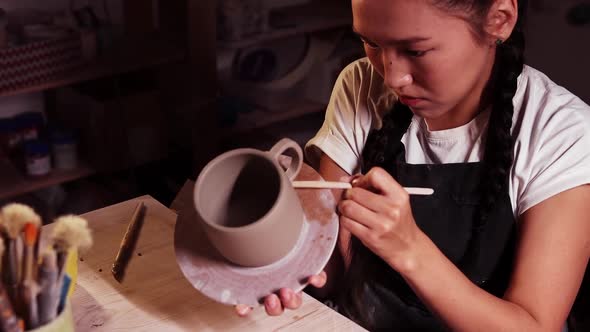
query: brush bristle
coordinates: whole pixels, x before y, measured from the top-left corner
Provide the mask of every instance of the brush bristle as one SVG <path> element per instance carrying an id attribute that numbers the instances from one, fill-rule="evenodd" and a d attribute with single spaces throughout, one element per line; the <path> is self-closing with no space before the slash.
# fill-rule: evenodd
<path id="1" fill-rule="evenodd" d="M 72 215 L 68 215 L 57 218 L 55 222 L 56 224 L 52 232 L 52 236 L 54 243 L 54 245 L 58 251 L 65 251 L 71 248 L 75 248 L 81 251 L 87 250 L 92 244 L 92 236 L 86 220 L 80 217 Z"/>
<path id="2" fill-rule="evenodd" d="M 37 237 L 39 228 L 35 225 L 31 223 L 27 223 L 24 227 L 24 244 L 30 246 L 34 246 L 37 239 Z"/>
<path id="3" fill-rule="evenodd" d="M 2 208 L 2 214 L 4 227 L 10 238 L 16 238 L 22 230 L 25 224 L 31 223 L 37 226 L 41 226 L 41 219 L 39 215 L 30 207 L 26 205 L 17 203 L 11 203 Z"/>

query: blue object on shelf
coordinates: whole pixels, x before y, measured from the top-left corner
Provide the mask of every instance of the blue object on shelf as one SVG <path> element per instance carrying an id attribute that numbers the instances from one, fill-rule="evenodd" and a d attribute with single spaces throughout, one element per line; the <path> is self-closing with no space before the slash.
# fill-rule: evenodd
<path id="1" fill-rule="evenodd" d="M 36 155 L 49 154 L 50 150 L 49 145 L 45 142 L 41 140 L 31 140 L 26 142 L 25 142 L 24 146 L 25 152 L 28 155 Z"/>

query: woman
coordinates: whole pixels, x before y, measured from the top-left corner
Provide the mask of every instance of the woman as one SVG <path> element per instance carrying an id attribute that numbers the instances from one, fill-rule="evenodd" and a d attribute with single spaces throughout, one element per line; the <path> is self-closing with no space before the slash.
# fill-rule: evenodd
<path id="1" fill-rule="evenodd" d="M 325 273 L 310 278 L 310 284 L 323 289 L 325 295 L 335 300 L 340 311 L 369 329 L 424 330 L 558 330 L 563 327 L 582 280 L 590 252 L 590 151 L 590 107 L 536 70 L 524 65 L 523 15 L 525 0 L 352 0 L 354 30 L 364 42 L 367 57 L 348 66 L 338 79 L 327 112 L 324 125 L 306 147 L 307 159 L 318 168 L 324 179 L 333 180 L 361 172 L 352 182 L 354 188 L 343 193 L 339 206 L 341 229 L 339 248 Z M 265 298 L 266 311 L 271 315 L 300 306 L 300 296 L 285 288 Z M 409 196 L 402 186 L 434 188 L 435 194 L 427 197 Z M 237 306 L 238 313 L 246 314 L 250 308 Z"/>

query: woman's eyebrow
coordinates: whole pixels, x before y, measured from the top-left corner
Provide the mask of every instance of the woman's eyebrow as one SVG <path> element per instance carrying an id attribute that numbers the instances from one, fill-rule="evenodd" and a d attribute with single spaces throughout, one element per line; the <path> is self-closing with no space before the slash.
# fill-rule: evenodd
<path id="1" fill-rule="evenodd" d="M 409 44 L 421 42 L 430 40 L 431 38 L 430 37 L 414 36 L 410 37 L 401 39 L 391 39 L 387 41 L 386 40 L 386 44 Z M 362 40 L 370 42 L 374 42 L 372 40 L 364 36 L 354 29 L 353 28 L 353 33 L 357 36 Z"/>

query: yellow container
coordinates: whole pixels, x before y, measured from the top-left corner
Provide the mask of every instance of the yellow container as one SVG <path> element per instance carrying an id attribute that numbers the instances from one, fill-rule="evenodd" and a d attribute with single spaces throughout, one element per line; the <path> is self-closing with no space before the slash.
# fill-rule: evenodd
<path id="1" fill-rule="evenodd" d="M 70 250 L 68 254 L 64 269 L 65 269 L 65 273 L 70 280 L 70 285 L 69 285 L 67 298 L 65 307 L 54 320 L 44 325 L 32 330 L 28 330 L 25 332 L 74 332 L 75 328 L 70 300 L 77 280 L 77 270 L 78 254 L 76 250 Z"/>
<path id="2" fill-rule="evenodd" d="M 75 332 L 72 310 L 71 306 L 70 301 L 67 301 L 65 307 L 57 317 L 52 321 L 42 326 L 32 330 L 26 331 L 29 332 Z"/>

